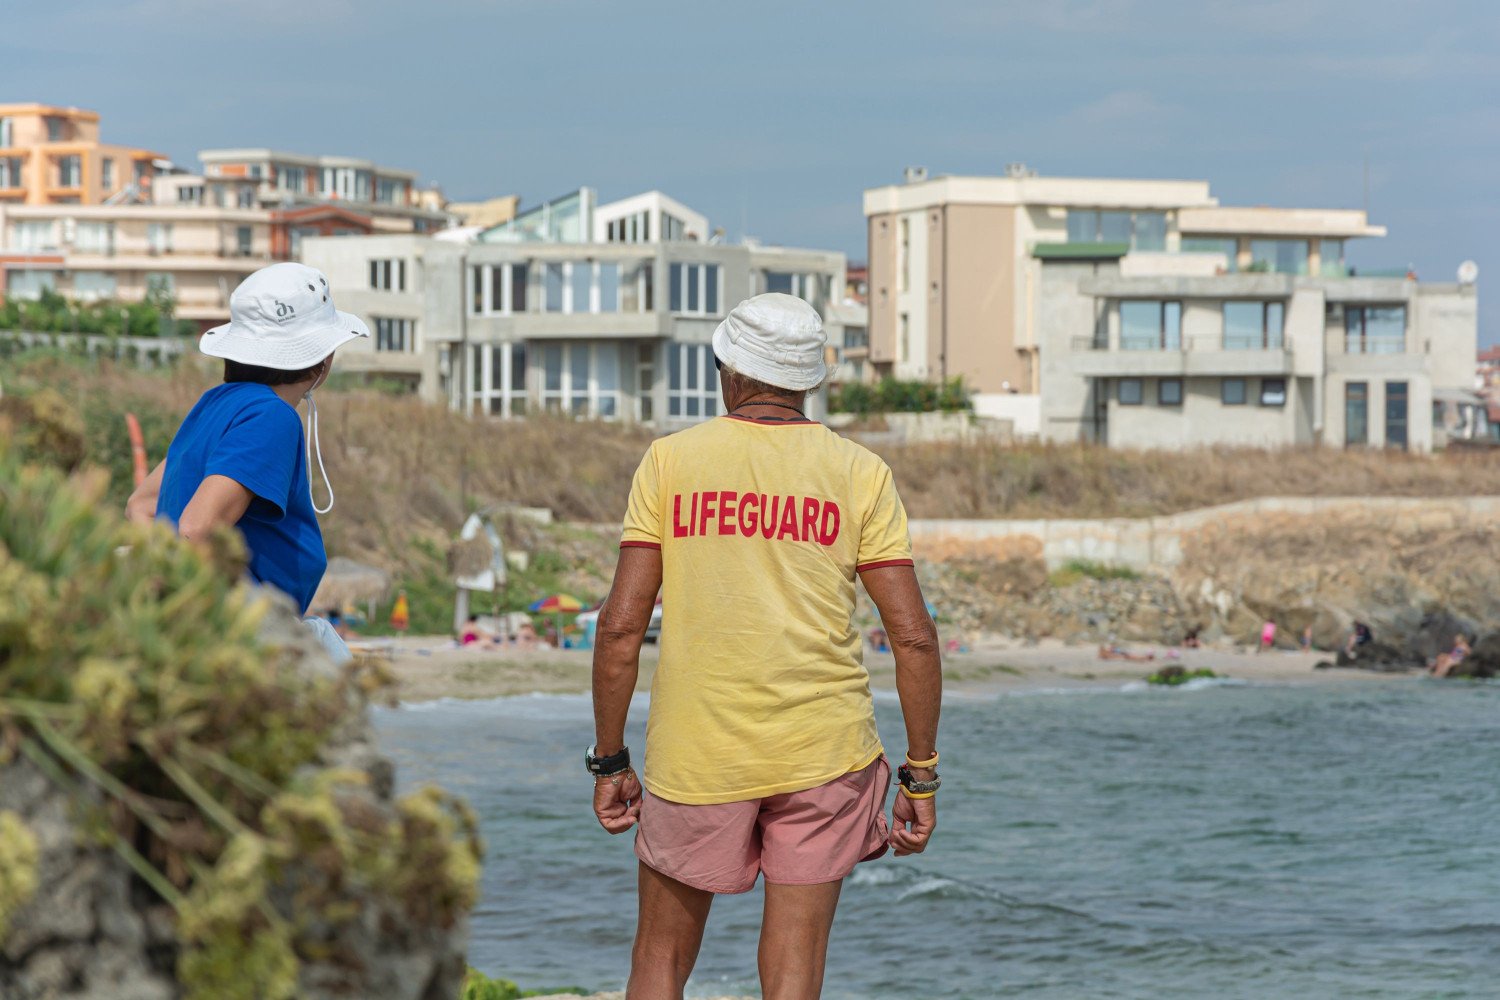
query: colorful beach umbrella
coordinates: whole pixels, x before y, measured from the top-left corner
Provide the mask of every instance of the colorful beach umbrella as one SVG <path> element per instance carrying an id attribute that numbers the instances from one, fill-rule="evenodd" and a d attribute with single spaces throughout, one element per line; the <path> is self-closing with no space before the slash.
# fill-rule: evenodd
<path id="1" fill-rule="evenodd" d="M 583 609 L 583 605 L 577 598 L 566 594 L 555 594 L 535 601 L 529 606 L 529 610 L 534 613 L 549 613 L 553 614 L 572 613 L 580 613 Z"/>

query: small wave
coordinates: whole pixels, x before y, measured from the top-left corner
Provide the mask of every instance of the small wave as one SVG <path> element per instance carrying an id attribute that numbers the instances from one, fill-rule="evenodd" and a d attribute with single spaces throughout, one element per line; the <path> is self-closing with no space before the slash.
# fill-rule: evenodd
<path id="1" fill-rule="evenodd" d="M 563 694 L 540 692 L 531 692 L 522 694 L 498 696 L 492 698 L 472 699 L 447 697 L 426 701 L 401 701 L 396 709 L 382 707 L 375 709 L 377 716 L 395 713 L 440 713 L 458 716 L 470 716 L 479 715 L 542 720 L 573 720 L 581 715 L 592 717 L 592 696 L 588 694 Z M 645 710 L 649 708 L 649 694 L 637 693 L 631 699 L 631 710 Z"/>

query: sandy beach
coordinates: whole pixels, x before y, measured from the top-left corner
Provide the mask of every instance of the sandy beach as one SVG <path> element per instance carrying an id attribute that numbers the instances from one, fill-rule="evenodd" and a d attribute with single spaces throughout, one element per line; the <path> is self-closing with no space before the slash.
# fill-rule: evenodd
<path id="1" fill-rule="evenodd" d="M 1033 645 L 991 641 L 966 652 L 944 654 L 945 689 L 956 695 L 975 696 L 1007 692 L 1064 688 L 1115 687 L 1142 680 L 1161 666 L 1178 663 L 1190 670 L 1207 667 L 1223 677 L 1250 682 L 1286 684 L 1303 683 L 1381 682 L 1402 676 L 1343 669 L 1314 670 L 1316 663 L 1333 658 L 1331 653 L 1272 652 L 1259 655 L 1251 651 L 1217 648 L 1182 650 L 1174 660 L 1163 647 L 1135 646 L 1131 652 L 1156 655 L 1154 662 L 1100 660 L 1097 648 L 1046 641 Z M 589 650 L 459 648 L 444 637 L 407 637 L 353 642 L 352 647 L 386 657 L 398 684 L 397 697 L 407 703 L 447 698 L 480 699 L 536 693 L 580 693 L 590 689 L 591 654 Z M 894 691 L 894 657 L 867 651 L 865 661 L 876 690 Z M 655 645 L 642 648 L 639 690 L 648 690 L 658 654 Z"/>

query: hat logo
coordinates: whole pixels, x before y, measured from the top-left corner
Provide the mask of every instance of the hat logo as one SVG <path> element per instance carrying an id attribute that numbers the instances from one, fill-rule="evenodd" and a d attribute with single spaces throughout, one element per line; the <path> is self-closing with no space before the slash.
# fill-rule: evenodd
<path id="1" fill-rule="evenodd" d="M 289 316 L 295 316 L 295 311 L 293 307 L 279 300 L 275 300 L 275 314 L 278 319 L 283 319 Z"/>

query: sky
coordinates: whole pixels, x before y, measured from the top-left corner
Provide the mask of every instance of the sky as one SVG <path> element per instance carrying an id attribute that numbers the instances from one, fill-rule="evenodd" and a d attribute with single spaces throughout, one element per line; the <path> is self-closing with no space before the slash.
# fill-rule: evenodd
<path id="1" fill-rule="evenodd" d="M 196 170 L 200 148 L 250 147 L 357 156 L 416 171 L 458 201 L 516 192 L 525 206 L 588 184 L 606 200 L 656 188 L 701 211 L 731 236 L 865 254 L 862 190 L 900 180 L 903 167 L 921 164 L 933 174 L 997 174 L 1017 160 L 1045 175 L 1204 179 L 1222 204 L 1365 208 L 1389 236 L 1351 243 L 1349 262 L 1366 268 L 1412 267 L 1423 280 L 1450 281 L 1464 259 L 1480 264 L 1480 342 L 1500 343 L 1500 295 L 1485 294 L 1500 272 L 1500 4 L 1492 0 L 1036 0 L 1024 3 L 765 0 L 754 3 L 561 0 L 9 0 L 0 45 L 0 100 L 76 105 L 100 111 L 105 140 L 155 149 Z"/>

